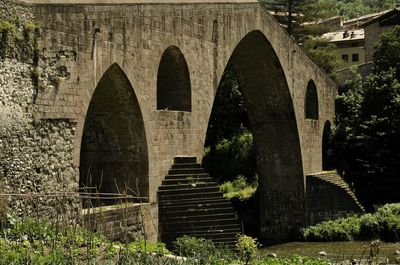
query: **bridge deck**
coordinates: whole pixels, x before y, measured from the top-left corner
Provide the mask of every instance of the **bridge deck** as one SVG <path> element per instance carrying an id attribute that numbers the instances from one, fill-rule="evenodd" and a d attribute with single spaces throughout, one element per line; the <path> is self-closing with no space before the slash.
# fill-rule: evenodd
<path id="1" fill-rule="evenodd" d="M 131 4 L 133 5 L 138 4 L 173 4 L 171 5 L 180 4 L 229 4 L 236 3 L 234 4 L 253 3 L 258 3 L 258 0 L 22 0 L 21 2 L 32 4 L 47 4 L 51 5 L 56 4 L 68 4 L 99 5 L 103 5 L 108 4 L 106 5 Z"/>

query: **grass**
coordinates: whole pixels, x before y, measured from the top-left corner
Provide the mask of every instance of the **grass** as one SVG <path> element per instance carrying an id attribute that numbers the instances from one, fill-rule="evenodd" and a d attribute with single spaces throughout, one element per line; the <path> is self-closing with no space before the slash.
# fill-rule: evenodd
<path id="1" fill-rule="evenodd" d="M 9 216 L 7 228 L 0 231 L 0 264 L 12 264 L 16 265 L 29 264 L 94 264 L 147 265 L 237 265 L 241 264 L 264 265 L 304 264 L 315 265 L 323 265 L 328 264 L 323 260 L 297 257 L 278 259 L 272 259 L 256 256 L 257 250 L 252 248 L 251 263 L 243 260 L 239 256 L 229 249 L 216 247 L 210 240 L 188 237 L 178 238 L 175 243 L 175 253 L 179 255 L 185 255 L 185 258 L 172 256 L 162 243 L 152 244 L 143 240 L 125 244 L 108 240 L 103 236 L 86 230 L 76 225 L 66 225 L 59 222 L 48 222 L 27 218 L 23 220 L 14 219 Z M 250 250 L 251 244 L 241 244 L 241 248 Z"/>

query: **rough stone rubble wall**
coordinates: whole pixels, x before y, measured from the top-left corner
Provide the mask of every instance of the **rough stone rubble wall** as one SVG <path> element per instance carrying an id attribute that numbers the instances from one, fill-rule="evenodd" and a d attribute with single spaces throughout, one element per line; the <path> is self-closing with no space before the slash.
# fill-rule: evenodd
<path id="1" fill-rule="evenodd" d="M 77 191 L 79 174 L 77 168 L 73 166 L 72 159 L 75 124 L 68 120 L 42 120 L 38 117 L 34 103 L 35 97 L 40 83 L 40 89 L 49 89 L 58 70 L 50 66 L 44 60 L 39 67 L 35 65 L 32 59 L 25 60 L 9 58 L 0 58 L 0 180 L 2 189 L 0 193 L 14 194 L 5 197 L 9 208 L 17 216 L 39 214 L 50 217 L 56 214 L 76 214 L 79 207 L 78 198 L 59 196 L 63 193 Z M 28 8 L 8 1 L 0 1 L 0 20 L 9 22 L 15 26 L 17 32 L 22 30 L 24 23 L 32 22 L 33 17 Z M 37 196 L 46 192 L 47 196 Z M 30 196 L 25 194 L 35 194 Z"/>

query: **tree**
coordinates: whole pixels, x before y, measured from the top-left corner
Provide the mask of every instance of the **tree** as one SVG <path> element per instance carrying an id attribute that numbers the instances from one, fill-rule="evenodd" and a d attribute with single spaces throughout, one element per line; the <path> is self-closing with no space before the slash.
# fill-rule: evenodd
<path id="1" fill-rule="evenodd" d="M 375 72 L 383 71 L 387 71 L 391 68 L 395 69 L 396 73 L 396 77 L 400 80 L 400 26 L 397 26 L 390 30 L 383 33 L 380 40 L 375 47 L 375 51 L 373 55 L 374 67 Z"/>
<path id="2" fill-rule="evenodd" d="M 279 22 L 285 26 L 288 33 L 292 35 L 296 38 L 302 32 L 301 28 L 303 23 L 306 22 L 315 20 L 317 12 L 315 8 L 316 6 L 317 0 L 305 0 L 301 1 L 293 0 L 263 0 L 262 2 L 267 9 L 275 12 L 277 18 Z"/>
<path id="3" fill-rule="evenodd" d="M 335 45 L 329 43 L 327 39 L 323 38 L 308 38 L 304 43 L 304 48 L 307 53 L 314 61 L 316 63 L 320 66 L 333 78 L 335 78 L 335 72 L 337 68 L 341 62 L 339 56 L 335 50 L 336 49 Z"/>
<path id="4" fill-rule="evenodd" d="M 392 188 L 400 184 L 398 173 L 400 169 L 400 125 L 400 94 L 399 69 L 400 53 L 396 53 L 395 49 L 400 49 L 400 26 L 383 34 L 373 58 L 373 72 L 364 80 L 358 75 L 341 89 L 340 94 L 336 102 L 336 127 L 333 135 L 333 147 L 336 166 L 347 180 L 354 185 L 356 192 L 370 210 L 374 204 L 400 200 L 400 194 Z"/>

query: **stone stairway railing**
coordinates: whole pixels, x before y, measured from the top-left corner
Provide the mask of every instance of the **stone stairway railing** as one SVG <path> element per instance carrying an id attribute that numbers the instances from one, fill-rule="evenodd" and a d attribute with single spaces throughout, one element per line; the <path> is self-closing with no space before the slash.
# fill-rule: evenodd
<path id="1" fill-rule="evenodd" d="M 235 246 L 236 235 L 241 232 L 237 217 L 229 200 L 224 198 L 217 184 L 196 161 L 196 157 L 175 157 L 173 165 L 158 191 L 159 213 L 159 224 L 161 241 L 171 247 L 174 240 L 179 237 L 185 235 L 204 238 L 212 240 L 216 245 L 226 245 L 231 248 Z"/>

